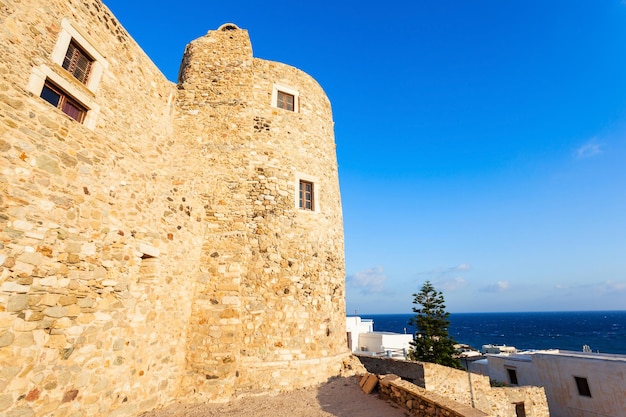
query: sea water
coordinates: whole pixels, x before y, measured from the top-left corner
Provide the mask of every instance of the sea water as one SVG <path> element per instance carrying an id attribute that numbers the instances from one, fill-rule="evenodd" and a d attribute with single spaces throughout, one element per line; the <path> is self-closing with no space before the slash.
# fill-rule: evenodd
<path id="1" fill-rule="evenodd" d="M 626 354 L 626 311 L 595 311 L 591 312 L 540 312 L 518 313 L 451 313 L 449 333 L 458 343 L 468 344 L 478 350 L 485 344 L 493 344 L 514 346 L 519 350 L 542 349 L 555 349 L 581 351 L 586 344 L 595 352 L 618 354 Z M 374 331 L 389 331 L 399 333 L 414 333 L 416 329 L 407 323 L 414 314 L 390 314 L 378 315 L 358 314 L 362 319 L 374 319 Z"/>

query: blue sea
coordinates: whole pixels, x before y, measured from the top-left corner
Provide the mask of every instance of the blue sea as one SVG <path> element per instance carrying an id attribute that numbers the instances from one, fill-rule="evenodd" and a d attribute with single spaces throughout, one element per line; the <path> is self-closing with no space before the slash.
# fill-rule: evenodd
<path id="1" fill-rule="evenodd" d="M 458 343 L 467 344 L 478 350 L 485 344 L 493 344 L 515 346 L 518 350 L 541 349 L 556 349 L 582 351 L 583 345 L 589 345 L 592 351 L 615 354 L 626 354 L 626 311 L 595 311 L 591 312 L 540 312 L 518 313 L 451 313 L 449 333 Z M 408 321 L 415 314 L 392 314 L 376 315 L 358 314 L 362 319 L 374 319 L 374 331 L 389 331 L 399 333 L 414 333 L 416 329 L 408 325 Z"/>

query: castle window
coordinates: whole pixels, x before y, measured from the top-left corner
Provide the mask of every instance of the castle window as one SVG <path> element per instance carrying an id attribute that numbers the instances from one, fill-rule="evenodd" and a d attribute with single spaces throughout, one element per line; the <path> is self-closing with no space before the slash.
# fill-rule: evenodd
<path id="1" fill-rule="evenodd" d="M 295 178 L 294 201 L 294 206 L 302 213 L 309 213 L 316 214 L 321 212 L 321 198 L 320 198 L 322 190 L 321 183 L 317 177 L 302 173 L 296 172 Z"/>
<path id="2" fill-rule="evenodd" d="M 314 184 L 308 181 L 300 180 L 299 185 L 299 209 L 314 211 Z"/>
<path id="3" fill-rule="evenodd" d="M 590 387 L 589 386 L 587 378 L 581 377 L 574 377 L 578 391 L 579 395 L 582 396 L 591 397 Z"/>
<path id="4" fill-rule="evenodd" d="M 521 403 L 515 403 L 515 407 L 516 417 L 526 417 L 526 415 L 525 406 L 523 402 L 519 402 Z"/>
<path id="5" fill-rule="evenodd" d="M 294 95 L 290 94 L 280 91 L 278 91 L 277 96 L 277 107 L 287 110 L 292 111 L 294 111 Z"/>
<path id="6" fill-rule="evenodd" d="M 516 369 L 510 368 L 506 368 L 509 380 L 509 383 L 512 385 L 518 385 L 518 380 L 517 376 Z"/>
<path id="7" fill-rule="evenodd" d="M 100 108 L 97 102 L 99 85 L 102 77 L 109 65 L 103 54 L 99 52 L 95 42 L 91 40 L 88 34 L 65 17 L 60 24 L 61 29 L 49 60 L 33 68 L 26 89 L 37 97 L 41 97 L 90 129 L 94 129 L 100 112 Z"/>
<path id="8" fill-rule="evenodd" d="M 272 106 L 278 108 L 294 112 L 299 112 L 299 95 L 298 91 L 290 87 L 281 85 L 274 84 L 272 94 Z"/>
<path id="9" fill-rule="evenodd" d="M 218 30 L 223 31 L 232 31 L 240 29 L 234 24 L 230 23 L 226 23 L 219 27 Z"/>
<path id="10" fill-rule="evenodd" d="M 40 96 L 46 101 L 61 110 L 61 111 L 75 120 L 82 123 L 87 112 L 86 108 L 58 87 L 48 80 L 46 80 Z"/>
<path id="11" fill-rule="evenodd" d="M 91 68 L 92 64 L 94 61 L 77 43 L 74 39 L 71 39 L 62 64 L 62 67 L 72 74 L 77 79 L 82 83 L 86 84 Z"/>

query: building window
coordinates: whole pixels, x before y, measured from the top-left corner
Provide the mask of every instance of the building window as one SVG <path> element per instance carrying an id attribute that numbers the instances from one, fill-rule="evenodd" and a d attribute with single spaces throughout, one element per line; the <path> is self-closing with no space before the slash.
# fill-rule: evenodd
<path id="1" fill-rule="evenodd" d="M 62 67 L 72 74 L 77 79 L 82 83 L 86 84 L 94 59 L 89 56 L 77 43 L 74 39 L 71 39 L 62 64 Z"/>
<path id="2" fill-rule="evenodd" d="M 299 205 L 300 209 L 314 211 L 314 184 L 309 181 L 300 180 L 299 185 Z"/>
<path id="3" fill-rule="evenodd" d="M 99 84 L 109 64 L 102 53 L 95 47 L 96 43 L 82 30 L 65 17 L 61 22 L 61 29 L 54 47 L 51 53 L 49 62 L 33 67 L 26 89 L 36 97 L 41 97 L 90 129 L 94 130 L 100 111 L 100 107 L 97 102 Z M 71 79 L 66 72 L 72 74 Z"/>
<path id="4" fill-rule="evenodd" d="M 272 92 L 272 106 L 278 108 L 298 113 L 300 105 L 299 100 L 299 92 L 295 89 L 287 86 L 274 84 Z"/>
<path id="5" fill-rule="evenodd" d="M 48 80 L 46 80 L 40 96 L 49 103 L 56 107 L 75 120 L 82 123 L 88 110 L 58 87 Z"/>
<path id="6" fill-rule="evenodd" d="M 507 372 L 509 380 L 509 383 L 512 385 L 518 385 L 518 380 L 516 370 L 511 368 L 507 368 Z"/>
<path id="7" fill-rule="evenodd" d="M 523 402 L 519 403 L 515 403 L 515 407 L 516 417 L 526 417 L 525 406 Z"/>
<path id="8" fill-rule="evenodd" d="M 295 99 L 294 95 L 290 94 L 281 91 L 277 91 L 277 107 L 280 108 L 291 111 L 294 111 L 294 105 Z"/>
<path id="9" fill-rule="evenodd" d="M 581 377 L 574 377 L 577 387 L 579 395 L 588 397 L 592 397 L 591 396 L 590 388 L 588 384 L 587 378 Z"/>

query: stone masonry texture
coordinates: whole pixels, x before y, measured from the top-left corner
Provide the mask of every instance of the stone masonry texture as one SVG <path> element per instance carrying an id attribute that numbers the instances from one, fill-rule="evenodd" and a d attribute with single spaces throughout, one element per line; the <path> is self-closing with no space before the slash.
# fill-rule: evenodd
<path id="1" fill-rule="evenodd" d="M 347 352 L 345 326 L 343 229 L 331 106 L 321 87 L 310 76 L 288 65 L 254 58 L 248 32 L 229 23 L 190 43 L 184 52 L 178 84 L 168 81 L 100 0 L 0 0 L 0 414 L 15 417 L 40 416 L 130 416 L 176 401 L 225 401 L 235 396 L 311 386 L 339 373 Z M 68 25 L 106 60 L 99 84 L 86 88 L 53 59 L 53 52 Z M 87 100 L 88 116 L 96 115 L 93 126 L 77 122 L 35 94 L 30 87 L 34 75 L 44 72 L 56 77 Z M 315 210 L 301 210 L 298 205 L 299 179 L 314 183 Z M 276 89 L 296 95 L 295 112 L 275 107 Z"/>
<path id="2" fill-rule="evenodd" d="M 404 388 L 399 387 L 387 389 L 386 395 L 396 399 L 398 403 L 405 404 L 407 400 L 405 394 L 417 399 L 425 392 L 436 396 L 429 399 L 425 398 L 426 402 L 440 402 L 439 397 L 445 398 L 445 402 L 451 404 L 455 403 L 475 410 L 480 410 L 490 416 L 499 417 L 516 415 L 515 404 L 524 404 L 525 415 L 529 417 L 549 417 L 549 412 L 544 387 L 524 386 L 492 387 L 487 376 L 470 373 L 464 370 L 455 369 L 432 363 L 412 361 L 407 362 L 389 358 L 371 357 L 360 355 L 358 357 L 369 373 L 380 374 L 393 374 L 402 379 L 402 387 L 414 386 L 406 392 Z M 448 414 L 420 414 L 414 410 L 415 415 L 435 416 Z M 459 411 L 459 414 L 449 415 L 475 415 Z M 398 389 L 403 395 L 397 396 Z"/>

